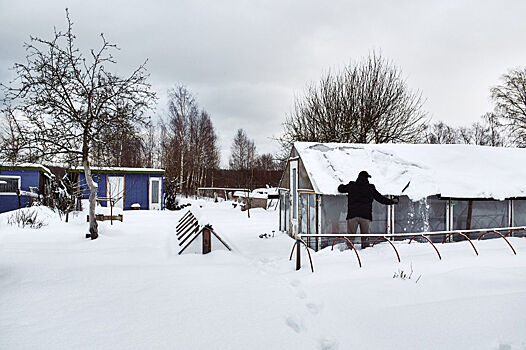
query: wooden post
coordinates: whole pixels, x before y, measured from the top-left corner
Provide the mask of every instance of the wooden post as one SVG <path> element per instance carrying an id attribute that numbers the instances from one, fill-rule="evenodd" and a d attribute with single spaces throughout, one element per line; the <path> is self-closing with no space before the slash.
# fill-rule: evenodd
<path id="1" fill-rule="evenodd" d="M 247 208 L 248 218 L 250 218 L 250 191 L 247 191 Z"/>
<path id="2" fill-rule="evenodd" d="M 466 222 L 466 230 L 470 230 L 471 228 L 472 215 L 473 207 L 473 200 L 469 200 L 468 203 L 467 221 Z"/>
<path id="3" fill-rule="evenodd" d="M 301 248 L 301 242 L 298 238 L 296 241 L 296 270 L 300 270 L 301 266 L 301 252 L 300 254 Z"/>
<path id="4" fill-rule="evenodd" d="M 18 187 L 16 190 L 16 193 L 18 201 L 18 209 L 21 209 L 21 203 L 20 190 Z"/>
<path id="5" fill-rule="evenodd" d="M 205 226 L 203 229 L 202 236 L 202 252 L 203 254 L 207 254 L 211 252 L 211 232 L 209 228 Z"/>

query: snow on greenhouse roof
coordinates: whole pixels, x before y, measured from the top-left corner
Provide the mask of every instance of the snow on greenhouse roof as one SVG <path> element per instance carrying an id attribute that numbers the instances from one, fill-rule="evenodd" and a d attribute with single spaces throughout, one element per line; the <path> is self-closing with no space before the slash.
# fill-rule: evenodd
<path id="1" fill-rule="evenodd" d="M 453 144 L 443 145 L 421 144 L 360 144 L 297 142 L 293 145 L 301 158 L 316 192 L 323 194 L 338 194 L 337 188 L 339 184 L 354 181 L 360 171 L 365 170 L 371 175 L 370 180 L 382 194 L 399 195 L 410 180 L 410 184 L 403 193 L 413 200 L 418 200 L 431 195 L 440 195 L 444 197 L 465 198 L 488 198 L 501 199 L 526 196 L 526 149 Z"/>

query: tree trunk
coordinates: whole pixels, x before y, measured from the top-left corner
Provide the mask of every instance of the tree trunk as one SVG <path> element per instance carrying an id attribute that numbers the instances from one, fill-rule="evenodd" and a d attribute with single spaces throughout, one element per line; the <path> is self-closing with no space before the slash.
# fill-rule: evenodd
<path id="1" fill-rule="evenodd" d="M 183 190 L 184 172 L 184 152 L 183 145 L 181 145 L 181 149 L 180 166 L 180 173 L 179 177 L 180 187 L 180 191 L 181 193 L 185 192 Z"/>
<path id="2" fill-rule="evenodd" d="M 86 156 L 83 160 L 84 171 L 86 182 L 90 190 L 89 201 L 89 229 L 90 235 L 89 237 L 93 240 L 98 238 L 98 225 L 96 221 L 95 213 L 96 203 L 96 199 L 97 191 L 98 187 L 95 185 L 91 176 L 91 172 L 88 160 Z"/>

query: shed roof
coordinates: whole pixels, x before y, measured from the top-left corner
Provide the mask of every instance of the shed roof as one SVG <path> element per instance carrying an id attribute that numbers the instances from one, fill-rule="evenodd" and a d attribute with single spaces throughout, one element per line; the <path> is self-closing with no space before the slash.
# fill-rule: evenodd
<path id="1" fill-rule="evenodd" d="M 119 167 L 89 167 L 93 173 L 135 173 L 158 174 L 165 174 L 165 169 L 147 168 L 141 168 Z M 78 166 L 70 169 L 69 171 L 76 172 L 83 172 L 85 168 Z"/>
<path id="2" fill-rule="evenodd" d="M 46 167 L 41 164 L 33 163 L 0 163 L 0 169 L 15 170 L 36 170 L 41 171 L 45 173 L 50 176 L 52 176 L 52 172 Z"/>
<path id="3" fill-rule="evenodd" d="M 316 192 L 322 194 L 335 195 L 339 184 L 355 180 L 360 171 L 365 170 L 372 176 L 370 180 L 382 194 L 398 195 L 410 180 L 410 184 L 403 193 L 415 201 L 431 195 L 459 198 L 488 198 L 501 199 L 526 196 L 526 149 L 453 144 L 443 145 L 419 144 L 363 144 L 296 142 L 294 147 L 303 161 L 306 170 Z"/>

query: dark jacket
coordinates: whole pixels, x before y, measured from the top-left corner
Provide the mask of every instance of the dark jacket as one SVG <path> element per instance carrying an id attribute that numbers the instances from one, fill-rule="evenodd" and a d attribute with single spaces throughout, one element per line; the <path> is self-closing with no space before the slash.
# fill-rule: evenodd
<path id="1" fill-rule="evenodd" d="M 351 219 L 355 217 L 360 217 L 365 219 L 372 220 L 372 202 L 375 200 L 385 205 L 395 204 L 395 202 L 390 199 L 383 196 L 376 190 L 374 185 L 369 183 L 367 177 L 360 177 L 355 181 L 350 181 L 347 185 L 341 184 L 338 188 L 339 192 L 348 194 L 348 208 L 347 219 Z"/>

